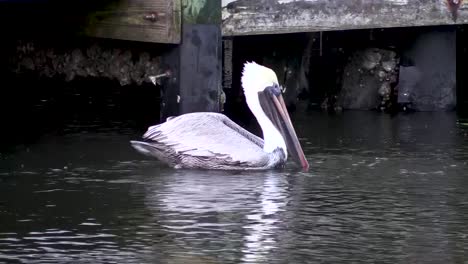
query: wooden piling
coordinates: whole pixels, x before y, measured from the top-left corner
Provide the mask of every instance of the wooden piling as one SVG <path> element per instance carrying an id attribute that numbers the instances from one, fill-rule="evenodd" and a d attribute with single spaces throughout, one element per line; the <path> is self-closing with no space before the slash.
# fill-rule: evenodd
<path id="1" fill-rule="evenodd" d="M 182 0 L 182 30 L 181 43 L 179 46 L 180 57 L 179 87 L 180 87 L 178 100 L 180 114 L 192 112 L 208 111 L 219 112 L 220 108 L 220 100 L 222 88 L 222 46 L 221 23 L 221 1 L 217 0 Z"/>

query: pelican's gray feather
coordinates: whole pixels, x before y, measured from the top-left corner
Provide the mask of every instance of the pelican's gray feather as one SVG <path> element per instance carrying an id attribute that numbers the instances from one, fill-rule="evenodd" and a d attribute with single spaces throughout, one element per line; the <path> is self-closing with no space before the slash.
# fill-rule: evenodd
<path id="1" fill-rule="evenodd" d="M 238 125 L 222 114 L 207 112 L 198 112 L 183 115 L 169 119 L 164 123 L 149 128 L 143 136 L 144 141 L 132 141 L 132 145 L 141 152 L 154 157 L 176 168 L 197 168 L 250 170 L 271 168 L 277 165 L 279 160 L 284 158 L 284 153 L 280 150 L 270 153 L 263 151 L 263 140 Z"/>

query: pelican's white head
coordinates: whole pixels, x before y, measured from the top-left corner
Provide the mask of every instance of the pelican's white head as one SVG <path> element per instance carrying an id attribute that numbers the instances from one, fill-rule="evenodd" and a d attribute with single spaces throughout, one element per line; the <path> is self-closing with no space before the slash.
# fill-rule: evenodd
<path id="1" fill-rule="evenodd" d="M 258 92 L 262 92 L 267 87 L 274 86 L 279 84 L 277 76 L 273 70 L 264 66 L 258 64 L 254 62 L 248 62 L 244 64 L 244 67 L 241 80 L 245 95 L 253 93 L 257 94 Z"/>
<path id="2" fill-rule="evenodd" d="M 259 120 L 259 118 L 262 118 L 264 114 L 260 104 L 258 94 L 263 91 L 268 87 L 279 86 L 278 79 L 276 73 L 271 69 L 253 62 L 246 62 L 243 69 L 241 81 L 244 92 L 247 104 L 252 112 L 255 116 L 260 124 L 261 125 L 263 120 Z"/>

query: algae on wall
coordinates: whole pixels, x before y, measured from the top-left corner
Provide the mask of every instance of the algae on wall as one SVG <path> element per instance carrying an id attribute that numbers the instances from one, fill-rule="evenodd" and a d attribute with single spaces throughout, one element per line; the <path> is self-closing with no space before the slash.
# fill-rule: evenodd
<path id="1" fill-rule="evenodd" d="M 221 23 L 221 18 L 220 14 L 221 6 L 219 0 L 182 0 L 182 6 L 183 12 L 184 22 L 190 24 L 217 24 Z"/>

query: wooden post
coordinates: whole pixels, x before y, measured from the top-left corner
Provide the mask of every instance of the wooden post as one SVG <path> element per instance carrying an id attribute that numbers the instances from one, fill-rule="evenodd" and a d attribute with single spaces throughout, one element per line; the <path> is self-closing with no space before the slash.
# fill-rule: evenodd
<path id="1" fill-rule="evenodd" d="M 170 74 L 169 78 L 164 79 L 162 83 L 161 96 L 160 121 L 163 122 L 169 117 L 174 116 L 178 116 L 180 113 L 179 104 L 180 82 L 179 78 L 180 68 L 180 48 L 177 46 L 175 46 L 162 57 L 162 67 L 169 70 Z"/>
<path id="2" fill-rule="evenodd" d="M 466 48 L 468 44 L 468 35 L 466 30 L 462 27 L 458 27 L 456 34 L 456 48 L 457 52 L 456 59 L 456 71 L 457 97 L 457 111 L 463 114 L 468 113 L 468 89 L 467 91 L 468 78 L 466 77 L 466 73 L 468 69 L 468 52 Z"/>
<path id="3" fill-rule="evenodd" d="M 223 89 L 231 89 L 232 87 L 232 80 L 233 64 L 232 60 L 233 54 L 233 40 L 232 38 L 228 38 L 223 40 Z"/>
<path id="4" fill-rule="evenodd" d="M 181 43 L 179 47 L 180 52 L 179 91 L 179 106 L 180 114 L 205 111 L 216 112 L 220 112 L 220 99 L 222 91 L 222 46 L 221 23 L 221 1 L 217 0 L 182 0 L 182 36 Z"/>

